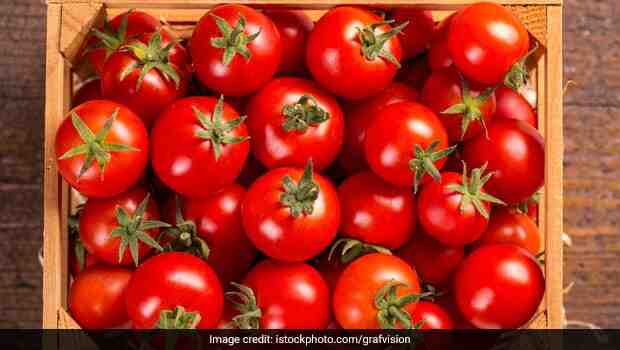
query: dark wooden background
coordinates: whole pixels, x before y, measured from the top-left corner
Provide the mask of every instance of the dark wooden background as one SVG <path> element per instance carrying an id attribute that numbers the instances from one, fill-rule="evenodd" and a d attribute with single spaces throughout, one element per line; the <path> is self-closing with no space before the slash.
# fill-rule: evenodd
<path id="1" fill-rule="evenodd" d="M 620 328 L 620 276 L 618 272 L 620 260 L 620 66 L 620 2 L 613 0 L 565 0 L 564 31 L 565 51 L 565 80 L 573 80 L 578 84 L 569 89 L 565 99 L 565 230 L 573 237 L 573 246 L 565 252 L 565 282 L 575 281 L 575 286 L 566 298 L 567 318 L 593 322 L 604 327 Z M 41 270 L 36 257 L 41 244 L 42 162 L 41 156 L 44 74 L 45 34 L 45 6 L 43 0 L 0 0 L 0 328 L 41 327 Z"/>

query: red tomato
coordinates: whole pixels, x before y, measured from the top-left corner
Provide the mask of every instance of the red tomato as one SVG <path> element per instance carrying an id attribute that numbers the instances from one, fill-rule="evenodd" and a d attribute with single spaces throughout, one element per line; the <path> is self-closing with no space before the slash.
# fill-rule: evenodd
<path id="1" fill-rule="evenodd" d="M 236 325 L 239 329 L 324 329 L 328 326 L 330 319 L 330 297 L 327 285 L 317 270 L 304 263 L 288 263 L 271 260 L 264 260 L 255 266 L 248 274 L 241 285 L 236 285 L 240 292 L 227 293 L 237 302 L 242 301 L 242 305 L 239 305 Z M 258 309 L 260 316 L 255 316 Z M 239 298 L 242 294 L 246 298 Z"/>
<path id="2" fill-rule="evenodd" d="M 532 108 L 529 103 L 522 95 L 510 88 L 502 86 L 496 89 L 495 93 L 497 105 L 495 116 L 497 118 L 507 118 L 520 120 L 526 122 L 535 128 L 537 128 L 537 117 L 536 113 Z"/>
<path id="3" fill-rule="evenodd" d="M 483 2 L 466 7 L 460 11 L 452 18 L 448 36 L 449 51 L 454 63 L 467 78 L 482 84 L 491 85 L 500 83 L 518 60 L 527 53 L 529 46 L 529 35 L 526 28 L 510 10 L 498 4 L 487 2 Z"/>
<path id="4" fill-rule="evenodd" d="M 132 272 L 126 269 L 118 267 L 102 266 L 98 266 L 78 274 L 71 287 L 69 293 L 69 310 L 72 316 L 82 328 L 89 329 L 107 329 L 120 326 L 127 322 L 129 318 L 125 309 L 124 297 L 132 275 Z"/>
<path id="5" fill-rule="evenodd" d="M 203 16 L 194 29 L 189 45 L 193 63 L 199 80 L 205 85 L 216 92 L 229 96 L 240 96 L 247 95 L 257 90 L 271 79 L 278 69 L 282 58 L 283 45 L 276 25 L 265 15 L 247 6 L 234 4 L 217 6 Z"/>
<path id="6" fill-rule="evenodd" d="M 346 113 L 344 136 L 344 141 L 343 146 L 338 158 L 340 166 L 349 174 L 353 174 L 368 167 L 365 157 L 364 148 L 367 128 L 375 117 L 382 111 L 385 106 L 398 102 L 405 101 L 413 101 L 418 99 L 418 92 L 412 88 L 403 83 L 397 82 L 393 82 L 384 90 L 378 94 L 353 105 Z"/>
<path id="7" fill-rule="evenodd" d="M 510 208 L 494 208 L 491 215 L 488 227 L 480 239 L 476 244 L 483 245 L 501 243 L 506 243 L 513 244 L 525 249 L 533 255 L 539 254 L 540 245 L 540 233 L 534 221 L 525 214 L 521 213 L 514 209 Z"/>
<path id="8" fill-rule="evenodd" d="M 179 329 L 196 328 L 200 329 L 213 328 L 217 326 L 221 318 L 224 306 L 223 290 L 215 273 L 206 262 L 190 254 L 178 252 L 169 252 L 152 257 L 145 262 L 134 272 L 126 293 L 125 302 L 127 312 L 135 328 L 140 329 L 162 328 L 169 329 Z"/>
<path id="9" fill-rule="evenodd" d="M 431 41 L 427 60 L 430 68 L 434 70 L 452 67 L 453 62 L 449 52 L 448 37 L 451 21 L 454 16 L 454 14 L 441 21 L 436 27 Z"/>
<path id="10" fill-rule="evenodd" d="M 527 199 L 535 193 L 544 183 L 544 140 L 536 129 L 524 122 L 512 119 L 499 118 L 488 126 L 488 138 L 482 134 L 464 144 L 462 156 L 468 166 L 479 167 L 488 163 L 488 171 L 494 174 L 485 187 L 489 194 L 495 196 L 508 204 L 515 204 Z"/>
<path id="11" fill-rule="evenodd" d="M 400 66 L 399 62 L 402 58 L 401 47 L 397 34 L 402 30 L 402 25 L 394 28 L 388 25 L 377 15 L 365 9 L 354 7 L 335 7 L 322 16 L 315 26 L 309 37 L 306 50 L 306 63 L 315 80 L 329 90 L 339 96 L 350 99 L 362 99 L 379 93 L 389 85 Z"/>
<path id="12" fill-rule="evenodd" d="M 83 83 L 78 89 L 75 93 L 72 98 L 72 106 L 75 107 L 81 104 L 91 100 L 98 100 L 102 99 L 101 86 L 101 80 L 98 78 L 94 78 Z"/>
<path id="13" fill-rule="evenodd" d="M 421 324 L 421 330 L 449 330 L 454 328 L 454 324 L 449 314 L 440 306 L 432 302 L 424 301 L 419 301 L 417 304 L 415 309 L 411 315 L 412 321 L 416 324 Z"/>
<path id="14" fill-rule="evenodd" d="M 415 268 L 417 272 L 423 281 L 438 287 L 443 287 L 449 285 L 452 277 L 457 268 L 464 257 L 464 250 L 462 246 L 448 246 L 440 243 L 419 230 L 408 243 L 394 253 Z"/>
<path id="15" fill-rule="evenodd" d="M 437 114 L 446 128 L 450 142 L 457 142 L 470 139 L 481 133 L 490 122 L 495 113 L 496 105 L 496 99 L 492 89 L 481 90 L 470 86 L 453 67 L 441 70 L 435 70 L 426 81 L 421 98 L 422 102 Z"/>
<path id="16" fill-rule="evenodd" d="M 169 187 L 176 192 L 188 197 L 205 197 L 227 185 L 232 184 L 240 173 L 248 156 L 250 147 L 247 138 L 248 132 L 244 123 L 245 117 L 240 117 L 236 111 L 222 100 L 211 97 L 188 97 L 174 102 L 159 117 L 151 132 L 152 150 L 152 165 L 157 176 Z"/>
<path id="17" fill-rule="evenodd" d="M 374 119 L 371 123 L 366 134 L 365 147 L 366 158 L 371 169 L 386 181 L 400 187 L 409 187 L 413 185 L 415 193 L 419 184 L 433 176 L 437 181 L 439 177 L 439 170 L 446 161 L 445 157 L 455 149 L 448 147 L 448 134 L 436 115 L 428 108 L 418 103 L 406 101 L 386 106 Z"/>
<path id="18" fill-rule="evenodd" d="M 358 258 L 354 261 L 344 270 L 337 283 L 333 298 L 333 311 L 336 319 L 343 329 L 411 328 L 413 326 L 410 315 L 415 308 L 417 300 L 419 299 L 420 287 L 417 275 L 414 269 L 401 259 L 391 255 L 375 253 Z M 403 317 L 408 320 L 403 324 Z"/>
<path id="19" fill-rule="evenodd" d="M 337 100 L 312 82 L 298 78 L 277 78 L 268 83 L 250 100 L 246 110 L 249 117 L 247 123 L 252 140 L 252 150 L 255 157 L 269 169 L 285 166 L 303 167 L 311 158 L 317 171 L 327 168 L 336 158 L 342 144 L 344 124 L 343 115 Z"/>
<path id="20" fill-rule="evenodd" d="M 395 79 L 404 83 L 416 91 L 417 95 L 421 91 L 424 85 L 426 80 L 430 75 L 430 70 L 428 64 L 427 55 L 423 55 L 418 57 L 413 60 L 403 64 L 403 67 L 399 70 Z"/>
<path id="21" fill-rule="evenodd" d="M 515 329 L 520 327 L 533 317 L 544 295 L 545 283 L 543 274 L 535 258 L 522 248 L 508 244 L 496 244 L 479 247 L 464 260 L 456 274 L 454 287 L 456 303 L 464 317 L 476 327 L 487 329 Z"/>
<path id="22" fill-rule="evenodd" d="M 435 24 L 431 11 L 427 11 L 411 8 L 402 7 L 395 9 L 392 13 L 392 18 L 398 23 L 408 22 L 407 26 L 402 30 L 402 34 L 399 38 L 402 44 L 403 60 L 415 57 L 426 50 L 434 32 Z"/>
<path id="23" fill-rule="evenodd" d="M 242 208 L 242 215 L 243 225 L 247 234 L 256 247 L 265 254 L 275 259 L 286 261 L 303 261 L 318 255 L 322 251 L 332 242 L 336 235 L 340 222 L 340 206 L 336 190 L 329 180 L 318 174 L 312 174 L 312 166 L 310 162 L 304 170 L 297 168 L 280 168 L 270 171 L 258 179 L 248 190 Z"/>
<path id="24" fill-rule="evenodd" d="M 90 197 L 107 197 L 116 195 L 126 190 L 137 182 L 142 176 L 147 163 L 149 150 L 149 141 L 146 129 L 140 118 L 124 106 L 114 102 L 102 100 L 96 100 L 87 102 L 71 110 L 56 132 L 55 151 L 59 171 L 61 175 L 71 186 L 84 195 Z"/>
<path id="25" fill-rule="evenodd" d="M 150 200 L 150 194 L 142 187 L 135 187 L 129 191 L 113 197 L 101 199 L 92 198 L 87 201 L 79 220 L 80 232 L 80 239 L 88 251 L 106 263 L 113 264 L 129 265 L 133 263 L 137 266 L 154 248 L 159 250 L 163 248 L 154 240 L 158 236 L 160 227 L 168 227 L 168 224 L 159 221 L 159 210 L 154 200 Z"/>
<path id="26" fill-rule="evenodd" d="M 314 26 L 313 22 L 303 11 L 295 10 L 269 9 L 264 12 L 275 24 L 279 32 L 282 43 L 282 59 L 278 71 L 281 74 L 299 74 L 305 72 L 305 50 L 307 39 Z"/>
<path id="27" fill-rule="evenodd" d="M 410 239 L 416 228 L 416 209 L 415 200 L 409 189 L 396 187 L 385 182 L 371 172 L 367 171 L 359 173 L 348 178 L 340 185 L 338 192 L 341 205 L 341 232 L 343 236 L 359 240 L 363 242 L 382 246 L 391 249 L 397 249 Z"/>

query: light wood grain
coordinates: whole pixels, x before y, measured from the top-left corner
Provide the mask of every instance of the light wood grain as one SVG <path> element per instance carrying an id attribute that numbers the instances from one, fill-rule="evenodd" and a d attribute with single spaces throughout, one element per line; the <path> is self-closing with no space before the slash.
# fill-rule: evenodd
<path id="1" fill-rule="evenodd" d="M 59 47 L 61 52 L 70 62 L 74 62 L 77 56 L 82 48 L 86 38 L 94 24 L 101 21 L 102 17 L 102 11 L 103 5 L 99 3 L 73 3 L 62 5 L 62 23 L 60 35 L 60 42 Z"/>
<path id="2" fill-rule="evenodd" d="M 148 2 L 148 7 L 173 8 L 196 7 L 209 7 L 223 2 L 219 0 L 116 0 L 105 0 L 101 1 L 93 0 L 48 0 L 48 4 L 57 3 L 69 4 L 78 3 L 93 3 L 102 2 L 112 7 L 138 7 Z M 256 4 L 281 5 L 285 6 L 293 3 L 306 6 L 319 7 L 347 4 L 357 5 L 365 2 L 358 0 L 251 0 L 231 0 L 224 3 L 249 3 Z M 481 0 L 443 0 L 439 1 L 425 0 L 374 0 L 370 3 L 378 5 L 397 5 L 395 6 L 410 5 L 436 7 L 439 2 L 443 6 L 460 6 L 478 2 Z M 486 0 L 507 5 L 561 5 L 563 0 Z"/>

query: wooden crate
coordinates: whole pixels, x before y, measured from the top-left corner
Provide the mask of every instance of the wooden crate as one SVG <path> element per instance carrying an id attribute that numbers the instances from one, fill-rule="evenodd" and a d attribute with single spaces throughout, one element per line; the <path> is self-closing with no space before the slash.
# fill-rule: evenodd
<path id="1" fill-rule="evenodd" d="M 54 142 L 56 130 L 69 109 L 72 90 L 72 66 L 90 29 L 103 18 L 105 12 L 112 16 L 131 8 L 141 9 L 159 17 L 182 35 L 189 35 L 194 24 L 211 7 L 220 3 L 240 3 L 263 4 L 306 9 L 313 18 L 317 18 L 328 8 L 338 4 L 369 4 L 395 6 L 413 6 L 434 10 L 437 19 L 441 19 L 460 7 L 478 0 L 233 0 L 226 1 L 206 0 L 48 0 L 47 23 L 46 93 L 44 147 L 44 221 L 43 328 L 80 328 L 67 312 L 67 297 L 69 284 L 67 219 L 71 205 L 69 185 L 58 175 L 54 149 Z M 545 184 L 540 206 L 540 228 L 545 238 L 545 259 L 546 291 L 540 313 L 530 326 L 534 328 L 561 328 L 563 316 L 562 255 L 562 161 L 563 157 L 562 104 L 562 0 L 494 0 L 510 7 L 524 22 L 532 35 L 541 45 L 537 61 L 531 71 L 531 78 L 537 88 L 539 129 L 545 138 Z"/>

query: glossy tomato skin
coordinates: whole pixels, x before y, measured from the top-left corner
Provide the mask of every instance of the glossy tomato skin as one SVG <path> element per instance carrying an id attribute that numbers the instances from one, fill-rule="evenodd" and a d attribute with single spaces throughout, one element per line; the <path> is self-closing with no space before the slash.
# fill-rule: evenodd
<path id="1" fill-rule="evenodd" d="M 415 200 L 410 190 L 393 186 L 387 183 L 369 171 L 365 171 L 352 176 L 345 180 L 340 186 L 338 190 L 341 205 L 342 219 L 340 231 L 343 236 L 359 240 L 366 243 L 383 246 L 389 249 L 397 249 L 410 239 L 416 228 L 416 209 Z"/>
<path id="2" fill-rule="evenodd" d="M 129 318 L 125 309 L 124 298 L 132 275 L 131 271 L 120 267 L 102 266 L 98 266 L 82 272 L 78 275 L 71 286 L 69 293 L 69 310 L 72 316 L 82 328 L 89 329 L 107 329 L 121 326 L 129 320 Z"/>
<path id="3" fill-rule="evenodd" d="M 399 38 L 401 42 L 403 55 L 403 60 L 415 57 L 426 50 L 433 35 L 435 24 L 431 11 L 427 11 L 411 8 L 403 8 L 396 8 L 392 13 L 392 18 L 399 24 L 408 21 L 408 25 L 403 29 L 402 34 Z"/>
<path id="4" fill-rule="evenodd" d="M 398 67 L 389 61 L 380 57 L 371 60 L 367 59 L 361 51 L 362 46 L 360 42 L 358 29 L 382 21 L 381 17 L 367 10 L 361 8 L 344 6 L 332 9 L 322 16 L 315 26 L 309 37 L 306 50 L 306 64 L 315 80 L 327 89 L 341 97 L 354 100 L 361 99 L 377 94 L 387 87 L 394 77 Z M 398 37 L 393 37 L 384 44 L 383 48 L 392 53 L 399 62 L 402 57 L 402 50 Z M 386 25 L 377 29 L 377 33 L 390 31 L 390 26 Z"/>
<path id="5" fill-rule="evenodd" d="M 543 297 L 545 285 L 543 274 L 535 258 L 525 250 L 514 245 L 506 244 L 495 244 L 480 247 L 473 252 L 464 260 L 455 277 L 455 299 L 459 309 L 465 318 L 476 327 L 487 329 L 515 329 L 520 327 L 533 317 Z"/>
<path id="6" fill-rule="evenodd" d="M 93 100 L 98 100 L 102 99 L 101 84 L 101 80 L 97 78 L 88 81 L 82 84 L 75 93 L 72 98 L 72 106 L 76 107 L 85 102 Z"/>
<path id="7" fill-rule="evenodd" d="M 414 173 L 409 167 L 409 162 L 414 156 L 414 146 L 417 145 L 426 150 L 433 142 L 438 141 L 437 151 L 448 147 L 448 136 L 446 130 L 435 113 L 426 107 L 416 102 L 405 101 L 386 106 L 380 114 L 372 121 L 366 134 L 365 147 L 365 155 L 371 169 L 386 181 L 396 186 L 403 187 L 411 187 L 414 182 Z M 447 159 L 441 158 L 434 163 L 437 169 L 441 168 Z M 422 183 L 432 178 L 426 174 Z"/>
<path id="8" fill-rule="evenodd" d="M 411 316 L 415 324 L 416 323 L 423 322 L 421 330 L 449 330 L 454 328 L 454 324 L 450 316 L 442 307 L 435 303 L 427 301 L 419 301 L 416 306 L 416 307 Z"/>
<path id="9" fill-rule="evenodd" d="M 523 121 L 511 119 L 497 119 L 488 126 L 488 139 L 482 134 L 464 144 L 462 156 L 468 167 L 473 168 L 488 164 L 487 171 L 494 174 L 486 184 L 485 188 L 490 194 L 509 204 L 516 204 L 527 199 L 535 193 L 544 183 L 544 140 L 537 130 Z"/>
<path id="10" fill-rule="evenodd" d="M 496 89 L 495 93 L 497 104 L 495 115 L 496 118 L 507 118 L 520 120 L 526 122 L 536 129 L 537 127 L 537 115 L 528 102 L 521 94 L 508 87 L 503 86 Z"/>
<path id="11" fill-rule="evenodd" d="M 313 82 L 299 78 L 285 77 L 272 80 L 255 95 L 251 99 L 246 109 L 248 117 L 247 124 L 252 141 L 252 153 L 263 165 L 269 169 L 286 166 L 295 167 L 302 167 L 312 158 L 315 170 L 320 171 L 328 167 L 336 158 L 343 142 L 344 124 L 344 119 L 342 111 L 337 100 Z M 313 97 L 320 108 L 329 114 L 329 119 L 318 124 L 309 126 L 305 131 L 297 130 L 286 131 L 283 126 L 286 119 L 282 109 L 286 106 L 296 104 L 303 95 Z"/>
<path id="12" fill-rule="evenodd" d="M 290 176 L 294 182 L 298 182 L 303 174 L 303 169 L 295 168 L 279 168 L 270 171 L 258 179 L 254 183 L 248 190 L 242 206 L 242 220 L 245 231 L 249 238 L 260 251 L 272 258 L 284 261 L 304 261 L 320 254 L 335 238 L 340 222 L 340 205 L 337 192 L 328 179 L 318 174 L 314 174 L 313 178 L 319 187 L 319 194 L 314 204 L 312 214 L 301 214 L 296 219 L 292 215 L 290 209 L 281 203 L 281 196 L 284 192 L 282 183 L 284 176 Z"/>
<path id="13" fill-rule="evenodd" d="M 182 306 L 187 312 L 196 312 L 200 314 L 201 319 L 197 326 L 198 329 L 213 328 L 217 326 L 221 318 L 224 306 L 223 290 L 216 274 L 206 262 L 188 253 L 168 252 L 153 257 L 143 263 L 134 273 L 126 293 L 125 302 L 127 312 L 136 329 L 151 329 L 156 325 L 162 310 L 172 310 L 177 306 Z"/>
<path id="14" fill-rule="evenodd" d="M 85 160 L 85 155 L 79 155 L 57 161 L 60 174 L 70 185 L 82 194 L 88 197 L 108 197 L 116 195 L 126 190 L 137 182 L 142 176 L 147 163 L 149 151 L 149 141 L 147 131 L 139 117 L 126 107 L 115 102 L 104 100 L 93 100 L 85 103 L 73 109 L 72 113 L 77 114 L 85 125 L 95 134 L 104 127 L 105 121 L 113 115 L 114 111 L 118 109 L 117 117 L 105 139 L 106 143 L 123 144 L 133 147 L 139 151 L 121 152 L 110 152 L 111 157 L 104 170 L 104 177 L 101 173 L 96 161 L 91 166 L 82 176 L 78 177 Z M 55 148 L 56 158 L 62 156 L 67 151 L 84 143 L 72 123 L 70 112 L 64 119 L 56 133 Z"/>
<path id="15" fill-rule="evenodd" d="M 453 63 L 449 50 L 448 37 L 451 21 L 454 16 L 454 14 L 441 21 L 436 27 L 430 45 L 428 56 L 428 61 L 429 67 L 433 70 L 443 69 L 451 67 Z"/>
<path id="16" fill-rule="evenodd" d="M 206 86 L 219 93 L 229 96 L 243 96 L 254 92 L 270 80 L 279 68 L 282 57 L 283 46 L 277 27 L 267 16 L 245 5 L 231 4 L 233 5 L 221 5 L 214 8 L 198 22 L 189 43 L 192 59 L 198 79 Z M 241 15 L 246 19 L 245 34 L 249 36 L 260 31 L 259 35 L 246 46 L 252 56 L 247 60 L 239 54 L 235 55 L 228 66 L 223 63 L 223 49 L 212 46 L 211 39 L 223 37 L 212 15 L 218 16 L 224 19 L 231 27 L 235 26 Z"/>
<path id="17" fill-rule="evenodd" d="M 380 327 L 377 317 L 377 309 L 374 304 L 374 300 L 378 291 L 387 284 L 393 282 L 402 283 L 406 285 L 397 289 L 397 296 L 420 293 L 420 287 L 418 277 L 414 269 L 398 257 L 379 253 L 373 253 L 361 257 L 353 261 L 342 273 L 338 281 L 334 292 L 332 305 L 335 318 L 343 329 L 379 329 Z M 405 309 L 410 313 L 415 309 L 416 303 L 406 305 Z"/>
<path id="18" fill-rule="evenodd" d="M 206 197 L 227 185 L 232 184 L 240 173 L 248 156 L 250 148 L 248 141 L 230 144 L 221 144 L 221 156 L 216 160 L 211 140 L 199 138 L 196 134 L 199 130 L 204 130 L 193 108 L 200 110 L 209 120 L 212 116 L 217 100 L 212 97 L 200 97 L 196 96 L 177 100 L 162 113 L 151 131 L 152 151 L 152 165 L 159 179 L 174 191 L 188 197 Z M 222 120 L 225 122 L 239 118 L 238 112 L 224 102 Z M 228 136 L 239 137 L 248 136 L 246 125 L 243 123 L 229 132 Z"/>
<path id="19" fill-rule="evenodd" d="M 270 9 L 263 12 L 276 24 L 282 43 L 282 59 L 278 71 L 279 74 L 302 74 L 306 71 L 305 62 L 305 48 L 308 37 L 314 26 L 313 22 L 303 11 L 295 10 Z"/>
<path id="20" fill-rule="evenodd" d="M 466 7 L 460 11 L 452 18 L 448 36 L 449 51 L 454 63 L 463 74 L 469 79 L 484 85 L 492 85 L 502 82 L 505 75 L 516 62 L 527 53 L 529 46 L 529 35 L 525 27 L 510 10 L 498 4 L 483 2 Z"/>
<path id="21" fill-rule="evenodd" d="M 328 287 L 319 272 L 309 265 L 304 263 L 289 263 L 272 260 L 264 260 L 255 266 L 244 279 L 243 284 L 251 288 L 255 294 L 258 306 L 261 310 L 260 329 L 324 329 L 328 326 L 330 319 L 330 297 Z"/>
<path id="22" fill-rule="evenodd" d="M 492 211 L 488 227 L 476 245 L 485 245 L 499 243 L 506 243 L 516 245 L 528 251 L 530 254 L 535 255 L 539 253 L 540 245 L 540 233 L 534 221 L 526 214 L 521 213 L 512 208 L 496 207 Z"/>

